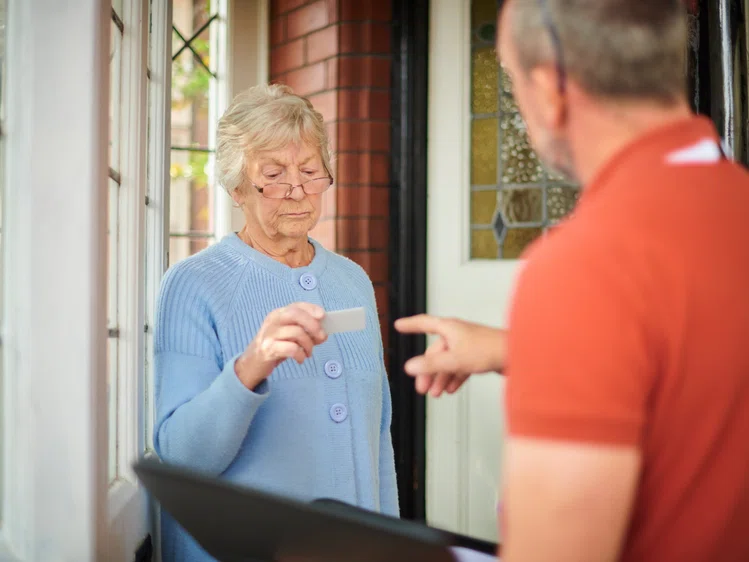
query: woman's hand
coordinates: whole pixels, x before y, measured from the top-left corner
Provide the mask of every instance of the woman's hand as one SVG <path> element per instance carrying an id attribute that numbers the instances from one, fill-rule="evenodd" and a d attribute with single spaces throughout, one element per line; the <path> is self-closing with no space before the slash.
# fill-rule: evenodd
<path id="1" fill-rule="evenodd" d="M 235 363 L 235 371 L 239 379 L 248 389 L 252 390 L 270 375 L 279 364 L 290 358 L 301 364 L 312 355 L 314 346 L 322 343 L 328 338 L 321 325 L 325 312 L 321 307 L 308 303 L 297 303 L 272 311 L 267 317 L 253 340 Z"/>
<path id="2" fill-rule="evenodd" d="M 415 384 L 417 392 L 438 397 L 445 391 L 452 393 L 458 390 L 470 375 L 491 372 L 499 372 L 504 368 L 506 351 L 506 331 L 456 319 L 441 318 L 425 315 L 419 315 L 413 317 L 400 319 L 395 322 L 395 328 L 402 333 L 421 333 L 437 335 L 438 339 L 431 344 L 423 355 L 412 358 L 404 366 L 406 373 L 416 378 Z"/>

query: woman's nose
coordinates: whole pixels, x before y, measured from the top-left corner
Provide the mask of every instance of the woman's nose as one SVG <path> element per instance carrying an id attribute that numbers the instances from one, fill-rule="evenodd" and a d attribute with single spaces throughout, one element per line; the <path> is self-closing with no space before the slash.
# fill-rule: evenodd
<path id="1" fill-rule="evenodd" d="M 306 195 L 304 191 L 303 187 L 301 183 L 292 183 L 292 188 L 289 194 L 288 193 L 288 198 L 298 201 L 304 199 Z"/>

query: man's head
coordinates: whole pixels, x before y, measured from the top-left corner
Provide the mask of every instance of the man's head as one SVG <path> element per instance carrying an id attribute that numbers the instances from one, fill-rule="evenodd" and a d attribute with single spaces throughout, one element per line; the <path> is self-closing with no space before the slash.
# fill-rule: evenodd
<path id="1" fill-rule="evenodd" d="M 686 88 L 685 67 L 687 27 L 683 0 L 507 0 L 501 11 L 497 46 L 503 65 L 513 80 L 515 98 L 528 126 L 532 142 L 542 159 L 550 166 L 571 177 L 576 177 L 576 167 L 567 131 L 570 120 L 594 105 L 668 107 L 683 103 Z"/>

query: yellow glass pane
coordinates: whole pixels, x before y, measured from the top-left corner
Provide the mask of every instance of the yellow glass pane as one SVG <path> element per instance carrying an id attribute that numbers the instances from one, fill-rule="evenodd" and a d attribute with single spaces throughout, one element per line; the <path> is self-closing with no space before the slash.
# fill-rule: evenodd
<path id="1" fill-rule="evenodd" d="M 496 113 L 498 108 L 498 89 L 499 71 L 496 59 L 496 54 L 493 48 L 476 49 L 472 54 L 472 80 L 471 84 L 472 92 L 472 113 L 477 114 Z"/>
<path id="2" fill-rule="evenodd" d="M 498 134 L 498 119 L 473 120 L 471 127 L 471 184 L 476 185 L 497 185 L 497 156 Z"/>
<path id="3" fill-rule="evenodd" d="M 471 224 L 487 225 L 490 224 L 494 216 L 497 204 L 497 191 L 473 191 L 471 194 Z"/>
<path id="4" fill-rule="evenodd" d="M 472 20 L 471 23 L 473 28 L 475 28 L 486 23 L 496 24 L 497 16 L 497 0 L 472 0 L 471 5 Z"/>
<path id="5" fill-rule="evenodd" d="M 543 193 L 541 188 L 524 188 L 518 189 L 509 188 L 500 190 L 499 197 L 499 204 L 506 224 L 510 225 L 520 223 L 539 223 L 543 221 Z"/>
<path id="6" fill-rule="evenodd" d="M 543 228 L 519 228 L 515 229 L 508 229 L 502 245 L 502 254 L 504 259 L 518 259 L 529 244 L 531 243 L 543 233 Z"/>
<path id="7" fill-rule="evenodd" d="M 488 230 L 471 230 L 471 259 L 498 259 L 498 246 L 492 230 L 486 229 Z"/>

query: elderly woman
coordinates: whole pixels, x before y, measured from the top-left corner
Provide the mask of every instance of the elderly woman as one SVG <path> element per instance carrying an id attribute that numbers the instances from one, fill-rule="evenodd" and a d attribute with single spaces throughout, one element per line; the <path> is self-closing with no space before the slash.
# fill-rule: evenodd
<path id="1" fill-rule="evenodd" d="M 324 248 L 308 235 L 320 217 L 322 194 L 333 184 L 328 143 L 323 118 L 306 99 L 293 94 L 287 86 L 276 85 L 253 88 L 236 98 L 218 123 L 217 178 L 244 213 L 246 226 L 217 244 L 175 265 L 165 276 L 158 306 L 155 342 L 156 403 L 155 447 L 161 459 L 237 483 L 305 500 L 329 498 L 395 516 L 399 515 L 390 427 L 391 404 L 373 287 L 366 273 L 357 264 Z M 164 562 L 212 560 L 172 519 L 165 515 L 161 526 Z M 320 323 L 326 312 L 362 306 L 366 308 L 366 329 L 327 336 Z"/>

